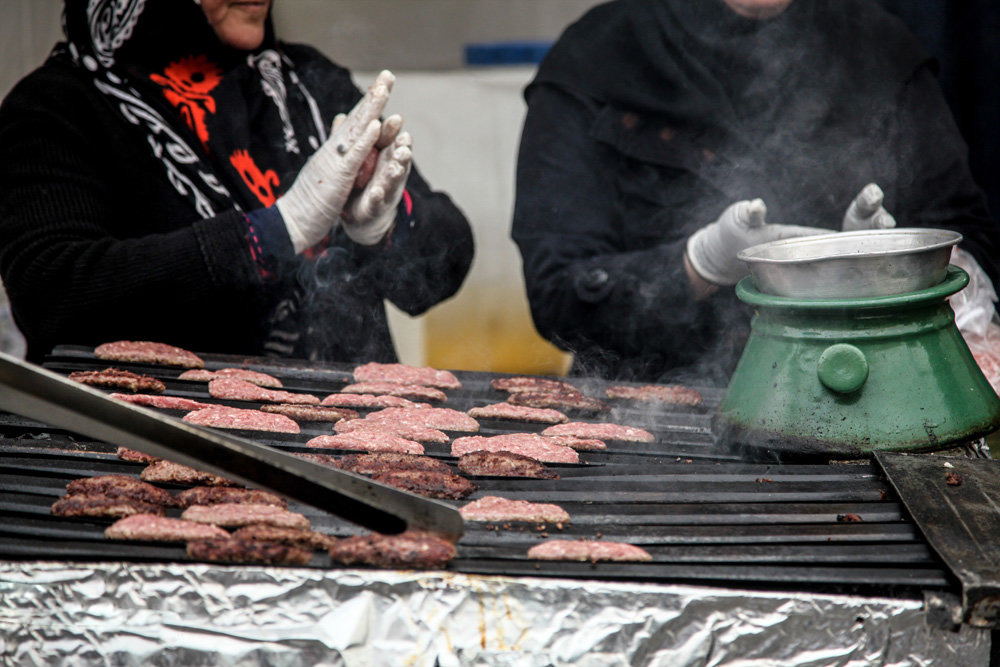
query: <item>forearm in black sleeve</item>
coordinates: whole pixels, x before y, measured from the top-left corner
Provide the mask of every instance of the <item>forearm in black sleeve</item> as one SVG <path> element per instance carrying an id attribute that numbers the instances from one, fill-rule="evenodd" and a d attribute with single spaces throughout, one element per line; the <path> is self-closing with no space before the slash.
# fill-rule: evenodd
<path id="1" fill-rule="evenodd" d="M 1000 276 L 1000 229 L 988 213 L 984 194 L 972 178 L 967 159 L 968 151 L 933 74 L 927 67 L 920 69 L 903 90 L 899 109 L 900 147 L 900 170 L 898 201 L 893 212 L 899 225 L 952 229 L 963 234 L 962 248 L 970 252 L 996 285 Z"/>
<path id="2" fill-rule="evenodd" d="M 622 214 L 613 175 L 621 156 L 588 136 L 594 114 L 587 103 L 561 91 L 542 86 L 532 92 L 522 136 L 517 171 L 517 193 L 512 234 L 521 251 L 526 285 L 535 325 L 544 337 L 567 349 L 595 344 L 626 356 L 696 347 L 700 335 L 696 324 L 704 321 L 706 306 L 695 302 L 682 264 L 686 239 L 683 234 L 651 248 L 625 251 Z M 672 216 L 673 211 L 662 211 L 661 215 Z"/>
<path id="3" fill-rule="evenodd" d="M 0 179 L 4 184 L 0 196 L 0 265 L 18 324 L 29 340 L 29 352 L 35 357 L 56 343 L 93 343 L 119 337 L 146 337 L 158 340 L 177 340 L 214 325 L 204 317 L 226 309 L 250 311 L 257 280 L 248 252 L 242 215 L 234 211 L 203 222 L 180 221 L 174 231 L 142 234 L 156 212 L 137 206 L 126 214 L 121 203 L 130 184 L 112 180 L 113 166 L 97 163 L 107 151 L 91 145 L 87 136 L 55 120 L 46 120 L 42 113 L 30 118 L 8 113 L 0 141 Z M 243 317 L 250 321 L 259 313 L 249 312 Z"/>

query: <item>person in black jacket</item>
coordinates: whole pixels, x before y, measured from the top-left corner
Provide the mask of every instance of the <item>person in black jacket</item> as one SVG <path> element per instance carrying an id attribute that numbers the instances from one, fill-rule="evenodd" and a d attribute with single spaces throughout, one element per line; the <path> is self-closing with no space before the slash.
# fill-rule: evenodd
<path id="1" fill-rule="evenodd" d="M 966 165 L 965 149 L 936 84 L 930 59 L 898 21 L 868 0 L 619 0 L 598 6 L 566 30 L 548 54 L 525 93 L 528 104 L 517 167 L 517 192 L 512 235 L 519 247 L 534 321 L 542 336 L 575 354 L 573 372 L 619 379 L 726 382 L 747 339 L 750 313 L 729 288 L 748 272 L 735 254 L 747 246 L 779 238 L 846 229 L 925 226 L 951 228 L 964 234 L 963 245 L 995 284 L 1000 237 Z"/>
<path id="2" fill-rule="evenodd" d="M 38 361 L 56 344 L 92 345 L 119 339 L 155 340 L 199 351 L 282 355 L 341 361 L 395 360 L 383 303 L 385 298 L 415 315 L 457 292 L 469 268 L 474 248 L 468 222 L 446 195 L 432 191 L 411 164 L 411 140 L 399 116 L 381 118 L 394 78 L 383 72 L 363 97 L 347 72 L 311 47 L 277 41 L 270 17 L 270 2 L 147 0 L 143 2 L 65 0 L 65 42 L 11 91 L 0 108 L 0 270 L 17 324 L 28 341 L 28 359 Z"/>

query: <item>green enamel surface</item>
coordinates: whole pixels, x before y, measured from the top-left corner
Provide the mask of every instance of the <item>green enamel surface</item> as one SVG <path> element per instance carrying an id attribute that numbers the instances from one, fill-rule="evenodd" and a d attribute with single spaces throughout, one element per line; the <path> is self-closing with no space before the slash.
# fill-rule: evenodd
<path id="1" fill-rule="evenodd" d="M 984 435 L 1000 428 L 1000 400 L 983 376 L 954 323 L 954 315 L 945 298 L 963 288 L 969 277 L 952 266 L 944 283 L 933 288 L 900 296 L 826 302 L 763 296 L 745 281 L 740 284 L 739 298 L 758 306 L 749 340 L 715 418 L 715 430 L 725 440 L 777 450 L 809 454 L 863 454 L 878 450 L 913 450 L 930 449 Z"/>

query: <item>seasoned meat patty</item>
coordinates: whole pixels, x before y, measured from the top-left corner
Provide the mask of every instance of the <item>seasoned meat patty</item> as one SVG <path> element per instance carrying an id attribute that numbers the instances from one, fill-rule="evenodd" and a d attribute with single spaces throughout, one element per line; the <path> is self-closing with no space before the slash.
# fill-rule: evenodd
<path id="1" fill-rule="evenodd" d="M 140 475 L 141 479 L 148 482 L 171 483 L 185 485 L 230 486 L 241 486 L 236 482 L 208 472 L 202 471 L 167 460 L 161 460 L 151 464 L 144 469 Z"/>
<path id="2" fill-rule="evenodd" d="M 463 455 L 459 458 L 457 466 L 460 471 L 471 476 L 517 477 L 543 479 L 559 479 L 559 475 L 534 458 L 520 454 L 504 451 L 474 451 Z"/>
<path id="3" fill-rule="evenodd" d="M 442 389 L 457 389 L 461 387 L 460 381 L 449 371 L 436 369 L 429 367 L 417 367 L 396 363 L 380 363 L 372 362 L 354 368 L 354 378 L 356 382 L 391 382 L 403 384 L 425 385 Z"/>
<path id="4" fill-rule="evenodd" d="M 514 433 L 489 437 L 473 436 L 458 438 L 453 441 L 451 452 L 453 456 L 459 457 L 465 454 L 476 451 L 506 451 L 531 457 L 539 461 L 548 462 L 579 463 L 579 456 L 575 450 L 555 443 L 550 439 L 537 434 L 521 433 Z"/>
<path id="5" fill-rule="evenodd" d="M 209 381 L 208 390 L 212 397 L 221 399 L 314 405 L 318 405 L 321 401 L 318 397 L 311 394 L 291 392 L 265 388 L 248 381 L 233 377 L 220 377 Z"/>
<path id="6" fill-rule="evenodd" d="M 456 548 L 451 542 L 427 533 L 415 531 L 408 531 L 394 536 L 375 534 L 349 537 L 335 541 L 329 548 L 329 554 L 333 561 L 349 565 L 358 564 L 386 568 L 441 569 L 456 555 Z"/>
<path id="7" fill-rule="evenodd" d="M 649 553 L 640 547 L 624 543 L 607 541 L 563 540 L 553 539 L 541 543 L 530 548 L 527 553 L 527 558 L 542 560 L 599 561 L 651 561 L 653 557 Z"/>
<path id="8" fill-rule="evenodd" d="M 282 508 L 287 507 L 287 501 L 272 493 L 262 490 L 220 486 L 199 486 L 179 492 L 175 499 L 179 506 L 185 508 L 196 505 L 204 506 L 224 503 L 235 504 L 260 504 L 271 505 Z"/>
<path id="9" fill-rule="evenodd" d="M 122 389 L 134 392 L 162 393 L 165 389 L 163 382 L 156 378 L 148 375 L 142 375 L 112 367 L 98 371 L 78 371 L 69 374 L 68 379 L 95 387 L 110 389 Z"/>
<path id="10" fill-rule="evenodd" d="M 91 494 L 78 494 L 65 496 L 55 502 L 50 509 L 51 513 L 59 516 L 82 517 L 119 518 L 137 514 L 148 514 L 161 515 L 165 513 L 162 505 L 145 502 L 132 498 L 95 493 Z"/>
<path id="11" fill-rule="evenodd" d="M 82 478 L 71 481 L 66 486 L 67 494 L 72 495 L 79 495 L 96 494 L 111 497 L 129 498 L 155 505 L 166 506 L 172 506 L 176 504 L 175 498 L 167 491 L 131 476 L 119 474 L 111 474 L 98 476 Z"/>
<path id="12" fill-rule="evenodd" d="M 274 543 L 240 539 L 233 537 L 192 541 L 187 544 L 187 555 L 193 559 L 215 562 L 238 563 L 249 563 L 271 565 L 308 565 L 312 558 L 312 551 L 297 547 Z"/>
<path id="13" fill-rule="evenodd" d="M 310 447 L 375 452 L 391 452 L 409 454 L 424 454 L 424 448 L 420 443 L 401 437 L 389 432 L 375 429 L 364 429 L 336 435 L 327 435 L 317 436 L 306 442 L 306 446 Z"/>
<path id="14" fill-rule="evenodd" d="M 422 385 L 393 383 L 389 382 L 363 382 L 347 385 L 341 390 L 345 393 L 380 395 L 388 395 L 401 397 L 412 400 L 443 402 L 447 400 L 447 395 L 439 389 Z"/>
<path id="15" fill-rule="evenodd" d="M 471 502 L 460 508 L 460 513 L 466 521 L 486 521 L 500 523 L 506 522 L 565 523 L 570 522 L 570 515 L 562 508 L 554 504 L 536 503 L 520 500 L 512 500 L 497 496 L 485 496 L 475 501 Z"/>
<path id="16" fill-rule="evenodd" d="M 281 544 L 311 550 L 323 550 L 328 549 L 334 538 L 315 531 L 275 526 L 263 524 L 252 524 L 240 528 L 234 532 L 232 536 L 237 539 Z"/>
<path id="17" fill-rule="evenodd" d="M 297 421 L 323 421 L 336 422 L 343 419 L 356 419 L 360 417 L 359 413 L 352 409 L 327 406 L 288 404 L 276 404 L 274 405 L 262 405 L 261 411 L 269 413 L 281 414 Z"/>
<path id="18" fill-rule="evenodd" d="M 299 433 L 301 429 L 295 421 L 285 415 L 268 413 L 257 410 L 236 408 L 219 405 L 213 405 L 190 413 L 183 417 L 183 421 L 199 425 L 227 429 L 235 429 L 292 433 Z"/>
<path id="19" fill-rule="evenodd" d="M 96 357 L 105 360 L 173 366 L 188 368 L 204 368 L 204 363 L 202 359 L 188 350 L 162 343 L 146 341 L 114 341 L 97 346 L 94 351 Z"/>
<path id="20" fill-rule="evenodd" d="M 507 403 L 498 403 L 484 406 L 474 407 L 467 411 L 468 415 L 476 419 L 495 419 L 544 423 L 553 424 L 568 422 L 569 418 L 563 413 L 557 410 L 514 405 Z"/>
<path id="21" fill-rule="evenodd" d="M 268 374 L 247 369 L 235 368 L 225 368 L 214 371 L 203 369 L 195 369 L 183 372 L 179 375 L 177 379 L 193 381 L 202 381 L 206 382 L 220 378 L 234 378 L 246 381 L 262 387 L 273 388 L 279 388 L 283 386 L 280 380 Z"/>
<path id="22" fill-rule="evenodd" d="M 254 524 L 263 524 L 281 527 L 304 529 L 310 529 L 310 522 L 305 516 L 273 505 L 260 504 L 221 503 L 207 506 L 189 506 L 181 515 L 182 519 L 225 527 L 233 527 Z"/>
<path id="23" fill-rule="evenodd" d="M 215 538 L 227 538 L 230 534 L 221 528 L 217 527 L 174 518 L 170 518 L 149 514 L 137 514 L 119 520 L 105 530 L 105 537 L 109 539 L 178 542 L 192 540 Z"/>
<path id="24" fill-rule="evenodd" d="M 452 472 L 447 464 L 432 458 L 425 456 L 401 453 L 378 452 L 365 454 L 353 454 L 342 457 L 338 465 L 341 469 L 359 474 L 371 475 L 398 470 L 421 470 L 448 473 Z"/>
<path id="25" fill-rule="evenodd" d="M 542 436 L 573 436 L 579 438 L 589 438 L 607 440 L 642 442 L 654 442 L 655 436 L 651 433 L 643 429 L 608 423 L 571 422 L 564 424 L 559 424 L 548 427 L 542 431 Z"/>
<path id="26" fill-rule="evenodd" d="M 607 397 L 611 399 L 621 399 L 645 402 L 654 402 L 677 405 L 690 406 L 698 406 L 704 401 L 701 394 L 695 390 L 679 385 L 654 385 L 632 386 L 617 386 L 609 386 L 606 390 Z"/>
<path id="27" fill-rule="evenodd" d="M 335 393 L 327 396 L 321 401 L 321 405 L 330 406 L 356 408 L 415 407 L 430 407 L 428 403 L 414 402 L 402 397 L 387 395 L 359 394 L 347 393 Z"/>
<path id="28" fill-rule="evenodd" d="M 334 426 L 334 430 L 341 435 L 361 433 L 370 434 L 376 434 L 380 433 L 395 436 L 413 441 L 439 443 L 443 444 L 449 441 L 447 434 L 437 429 L 416 424 L 394 423 L 386 421 L 377 421 L 364 419 L 337 422 Z M 424 453 L 421 451 L 412 451 L 408 453 Z"/>
<path id="29" fill-rule="evenodd" d="M 593 414 L 609 411 L 609 406 L 601 400 L 589 397 L 579 392 L 547 392 L 526 391 L 511 394 L 506 401 L 514 405 L 561 410 L 573 410 Z"/>
<path id="30" fill-rule="evenodd" d="M 472 494 L 476 489 L 475 484 L 465 478 L 450 472 L 415 470 L 392 470 L 373 475 L 372 479 L 377 482 L 427 497 L 445 499 L 460 499 Z"/>

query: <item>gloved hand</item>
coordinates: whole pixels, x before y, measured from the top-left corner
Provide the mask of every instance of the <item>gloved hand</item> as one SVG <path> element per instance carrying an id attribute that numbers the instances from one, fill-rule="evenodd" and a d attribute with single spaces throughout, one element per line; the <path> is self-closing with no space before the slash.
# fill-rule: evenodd
<path id="1" fill-rule="evenodd" d="M 355 191 L 344 211 L 342 223 L 344 230 L 353 241 L 362 245 L 373 245 L 379 242 L 392 227 L 395 220 L 397 207 L 402 197 L 406 182 L 411 169 L 412 153 L 411 149 L 412 141 L 408 132 L 399 132 L 403 120 L 398 116 L 392 116 L 382 125 L 389 130 L 383 132 L 379 142 L 380 148 L 371 178 L 360 191 Z"/>
<path id="2" fill-rule="evenodd" d="M 388 100 L 394 77 L 389 71 L 383 71 L 365 96 L 356 105 L 347 116 L 334 121 L 331 135 L 309 159 L 300 171 L 289 190 L 277 200 L 276 205 L 284 221 L 296 253 L 301 252 L 321 240 L 339 220 L 350 195 L 361 166 L 380 138 L 383 128 L 379 118 Z"/>
<path id="3" fill-rule="evenodd" d="M 737 201 L 728 207 L 716 221 L 703 227 L 690 236 L 687 243 L 687 257 L 694 271 L 705 280 L 716 285 L 733 285 L 749 273 L 747 265 L 736 257 L 738 252 L 753 245 L 782 239 L 833 233 L 830 229 L 766 223 L 766 204 L 760 199 Z"/>
<path id="4" fill-rule="evenodd" d="M 883 207 L 884 193 L 876 183 L 870 183 L 863 188 L 849 206 L 842 221 L 842 231 L 850 231 L 874 229 L 887 229 L 896 227 L 896 219 Z"/>

